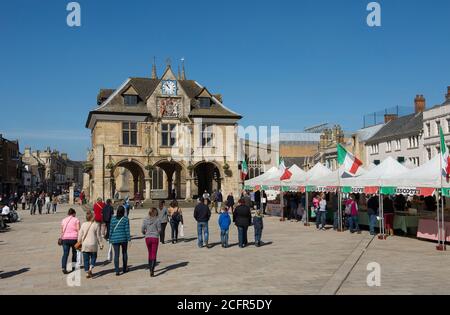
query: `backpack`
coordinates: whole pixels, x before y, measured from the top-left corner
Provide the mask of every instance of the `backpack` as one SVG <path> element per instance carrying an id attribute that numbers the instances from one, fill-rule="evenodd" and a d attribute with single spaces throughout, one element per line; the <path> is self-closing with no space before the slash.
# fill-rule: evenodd
<path id="1" fill-rule="evenodd" d="M 180 222 L 181 220 L 181 215 L 179 211 L 178 211 L 180 209 L 177 209 L 177 211 L 173 213 L 172 216 L 172 220 L 175 222 Z"/>

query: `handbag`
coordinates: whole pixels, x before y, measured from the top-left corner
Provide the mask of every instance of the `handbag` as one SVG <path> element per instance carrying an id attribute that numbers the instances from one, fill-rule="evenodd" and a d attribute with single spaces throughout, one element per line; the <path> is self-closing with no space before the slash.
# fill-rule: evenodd
<path id="1" fill-rule="evenodd" d="M 84 241 L 86 238 L 93 223 L 92 221 L 90 225 L 87 230 L 86 233 L 83 238 L 82 241 L 79 241 L 74 245 L 74 248 L 77 250 L 81 250 L 82 246 L 82 242 L 84 242 Z"/>
<path id="2" fill-rule="evenodd" d="M 64 228 L 61 236 L 58 240 L 58 242 L 57 242 L 59 246 L 62 246 L 62 237 L 64 234 L 66 230 L 68 225 L 72 219 L 73 217 L 69 219 L 69 220 L 66 224 L 65 228 Z"/>
<path id="3" fill-rule="evenodd" d="M 179 233 L 180 237 L 184 238 L 182 237 L 184 237 L 184 226 L 185 225 L 181 224 L 179 226 Z"/>

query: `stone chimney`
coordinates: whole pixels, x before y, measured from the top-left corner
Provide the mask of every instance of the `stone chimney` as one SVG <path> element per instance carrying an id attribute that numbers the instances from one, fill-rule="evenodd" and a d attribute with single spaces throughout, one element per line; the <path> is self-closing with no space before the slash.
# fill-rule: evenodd
<path id="1" fill-rule="evenodd" d="M 387 123 L 395 120 L 399 117 L 398 116 L 397 114 L 385 114 L 384 117 L 384 122 Z"/>
<path id="2" fill-rule="evenodd" d="M 450 101 L 450 86 L 448 86 L 448 88 L 446 96 L 446 101 Z"/>
<path id="3" fill-rule="evenodd" d="M 68 159 L 68 157 L 67 153 L 61 153 L 61 158 L 65 161 L 69 160 Z"/>
<path id="4" fill-rule="evenodd" d="M 416 95 L 416 97 L 414 101 L 415 105 L 415 113 L 421 113 L 425 111 L 426 107 L 426 101 L 423 95 Z"/>
<path id="5" fill-rule="evenodd" d="M 24 151 L 24 155 L 26 158 L 30 158 L 31 156 L 31 148 L 29 147 L 25 147 Z"/>

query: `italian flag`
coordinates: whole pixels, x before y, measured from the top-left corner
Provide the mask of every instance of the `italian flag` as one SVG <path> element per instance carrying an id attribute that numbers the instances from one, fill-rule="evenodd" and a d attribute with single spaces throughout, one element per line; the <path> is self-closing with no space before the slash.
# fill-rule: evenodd
<path id="1" fill-rule="evenodd" d="M 345 171 L 355 176 L 359 168 L 363 163 L 358 159 L 350 153 L 340 144 L 339 143 L 337 147 L 338 155 L 338 161 L 339 165 L 344 165 Z"/>
<path id="2" fill-rule="evenodd" d="M 289 180 L 292 176 L 293 175 L 286 167 L 283 159 L 281 159 L 279 165 L 279 170 L 281 171 L 282 175 L 280 178 L 281 181 L 285 180 Z"/>
<path id="3" fill-rule="evenodd" d="M 248 168 L 247 164 L 245 160 L 243 160 L 241 166 L 241 179 L 243 182 L 246 178 L 248 173 Z"/>
<path id="4" fill-rule="evenodd" d="M 441 151 L 442 167 L 442 171 L 444 176 L 448 178 L 449 178 L 450 174 L 450 159 L 449 154 L 445 141 L 444 134 L 441 126 L 440 129 L 440 141 Z"/>

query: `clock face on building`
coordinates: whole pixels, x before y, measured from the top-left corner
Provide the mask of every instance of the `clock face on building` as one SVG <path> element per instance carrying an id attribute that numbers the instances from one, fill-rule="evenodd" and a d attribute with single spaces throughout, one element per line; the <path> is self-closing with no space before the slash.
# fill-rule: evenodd
<path id="1" fill-rule="evenodd" d="M 166 80 L 162 82 L 162 94 L 165 95 L 176 95 L 177 93 L 177 82 L 172 80 Z"/>

